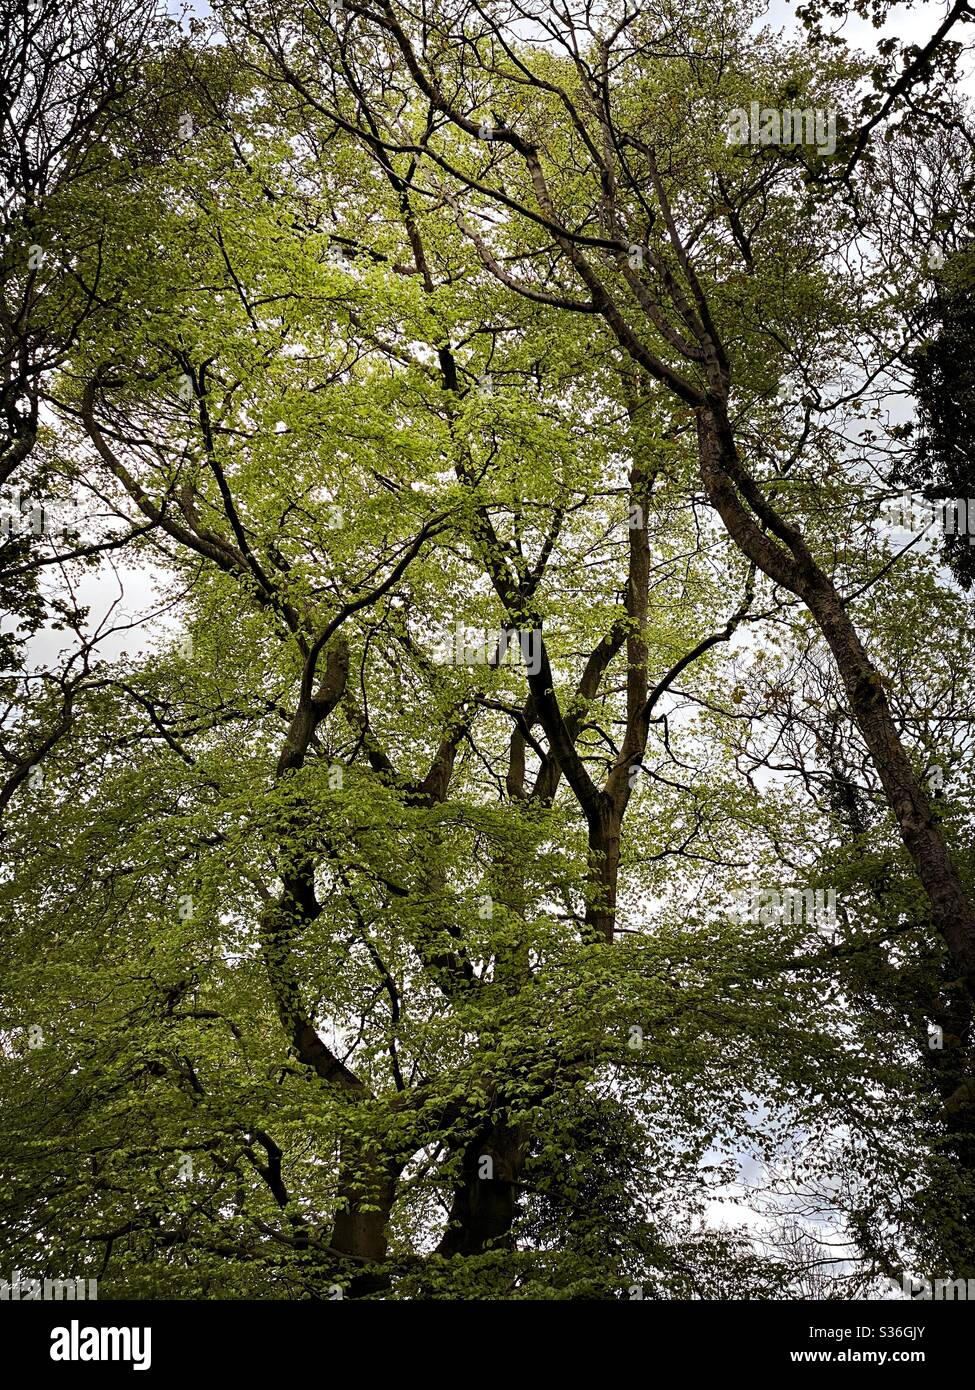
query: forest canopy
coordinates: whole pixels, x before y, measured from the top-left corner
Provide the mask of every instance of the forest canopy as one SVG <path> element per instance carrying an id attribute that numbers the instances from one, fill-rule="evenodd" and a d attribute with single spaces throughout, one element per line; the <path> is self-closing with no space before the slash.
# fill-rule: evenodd
<path id="1" fill-rule="evenodd" d="M 173 18 L 148 0 L 3 0 L 0 262 L 0 710 L 0 1264 L 41 1277 L 96 1277 L 104 1298 L 525 1299 L 885 1298 L 907 1276 L 975 1279 L 975 884 L 973 880 L 973 126 L 957 75 L 969 11 L 959 3 L 921 45 L 886 37 L 862 52 L 842 39 L 844 2 L 805 6 L 784 34 L 755 5 L 501 0 L 218 0 L 207 13 Z M 878 24 L 909 7 L 850 7 Z"/>

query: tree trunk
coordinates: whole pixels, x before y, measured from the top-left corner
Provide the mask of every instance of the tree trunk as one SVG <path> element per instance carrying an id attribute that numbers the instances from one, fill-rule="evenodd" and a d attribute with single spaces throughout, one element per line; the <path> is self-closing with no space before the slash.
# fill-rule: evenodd
<path id="1" fill-rule="evenodd" d="M 728 421 L 718 410 L 698 411 L 699 448 L 702 476 L 710 502 L 720 514 L 735 544 L 771 579 L 805 601 L 833 654 L 854 716 L 870 752 L 901 835 L 930 903 L 932 921 L 965 981 L 970 994 L 975 998 L 975 914 L 953 865 L 942 830 L 902 744 L 878 671 L 869 659 L 835 586 L 814 560 L 800 533 L 776 513 L 740 464 Z M 750 507 L 773 535 L 759 527 L 740 499 L 744 495 Z"/>
<path id="2" fill-rule="evenodd" d="M 378 1268 L 386 1258 L 388 1243 L 388 1225 L 397 1190 L 399 1167 L 380 1163 L 363 1154 L 355 1144 L 343 1144 L 340 1168 L 340 1197 L 343 1204 L 335 1215 L 330 1244 L 333 1253 L 346 1257 L 354 1271 L 344 1286 L 348 1297 L 359 1298 L 389 1288 L 389 1274 Z M 355 1265 L 375 1266 L 356 1271 Z"/>
<path id="3" fill-rule="evenodd" d="M 447 1256 L 467 1256 L 479 1254 L 491 1248 L 512 1249 L 511 1229 L 517 1212 L 518 1180 L 527 1149 L 527 1135 L 523 1126 L 510 1127 L 503 1118 L 490 1125 L 465 1148 L 461 1173 L 456 1185 L 447 1228 L 438 1247 L 438 1253 Z"/>
<path id="4" fill-rule="evenodd" d="M 585 921 L 587 938 L 595 942 L 612 942 L 614 937 L 618 879 L 622 814 L 612 803 L 609 797 L 603 794 L 595 814 L 588 819 L 588 855 L 590 899 L 587 903 Z"/>

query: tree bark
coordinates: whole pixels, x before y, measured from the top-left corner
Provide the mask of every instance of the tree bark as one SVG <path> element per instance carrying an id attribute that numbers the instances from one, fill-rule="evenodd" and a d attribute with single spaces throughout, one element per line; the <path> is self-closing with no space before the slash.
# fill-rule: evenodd
<path id="1" fill-rule="evenodd" d="M 523 1126 L 510 1127 L 503 1117 L 488 1126 L 464 1149 L 461 1173 L 456 1184 L 447 1227 L 438 1247 L 438 1253 L 447 1256 L 469 1256 L 482 1253 L 489 1249 L 513 1249 L 511 1231 L 516 1214 L 519 1176 L 527 1150 L 528 1136 Z"/>
<path id="2" fill-rule="evenodd" d="M 904 843 L 930 902 L 933 925 L 945 943 L 971 994 L 975 998 L 975 914 L 953 864 L 939 822 L 903 747 L 879 673 L 870 660 L 836 587 L 815 561 L 799 532 L 777 514 L 742 467 L 722 407 L 698 410 L 699 455 L 703 482 L 708 496 L 738 547 L 771 579 L 803 600 L 815 619 L 835 659 L 852 712 L 867 745 Z M 766 524 L 766 531 L 756 523 L 751 512 Z"/>
<path id="3" fill-rule="evenodd" d="M 588 818 L 588 840 L 589 900 L 586 907 L 585 925 L 587 936 L 594 941 L 612 942 L 614 938 L 620 853 L 620 843 L 623 808 L 618 806 L 603 793 L 596 811 Z"/>

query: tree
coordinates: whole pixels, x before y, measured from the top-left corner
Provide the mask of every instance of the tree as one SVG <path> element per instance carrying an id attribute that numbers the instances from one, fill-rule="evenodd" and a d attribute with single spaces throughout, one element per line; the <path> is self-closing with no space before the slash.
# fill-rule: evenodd
<path id="1" fill-rule="evenodd" d="M 634 367 L 665 388 L 696 424 L 701 483 L 734 542 L 753 565 L 808 605 L 832 652 L 904 840 L 930 900 L 932 918 L 971 990 L 975 988 L 975 912 L 952 863 L 931 806 L 893 723 L 883 686 L 838 590 L 801 527 L 776 504 L 776 489 L 749 467 L 740 404 L 732 398 L 743 348 L 722 331 L 716 262 L 748 276 L 762 256 L 757 235 L 736 241 L 733 225 L 765 208 L 765 186 L 739 180 L 727 190 L 714 178 L 692 192 L 686 164 L 675 159 L 673 134 L 627 97 L 627 77 L 639 89 L 652 43 L 652 21 L 627 13 L 606 33 L 598 22 L 559 9 L 510 11 L 538 29 L 540 72 L 513 49 L 501 20 L 476 9 L 474 40 L 454 37 L 452 14 L 426 16 L 420 26 L 392 3 L 352 8 L 353 27 L 361 24 L 370 65 L 391 45 L 413 81 L 418 109 L 429 108 L 428 134 L 411 138 L 374 95 L 369 73 L 356 71 L 353 30 L 310 12 L 302 46 L 292 55 L 288 16 L 268 13 L 256 24 L 249 6 L 234 17 L 270 68 L 309 108 L 341 128 L 355 128 L 388 168 L 397 153 L 433 176 L 421 194 L 457 206 L 462 190 L 476 193 L 482 218 L 493 205 L 515 215 L 525 238 L 508 257 L 529 258 L 545 272 L 520 287 L 537 300 L 603 318 Z M 703 127 L 712 146 L 723 136 L 719 105 L 743 80 L 729 82 L 693 21 L 680 28 L 681 74 L 687 71 L 711 109 Z M 577 775 L 578 794 L 587 799 L 593 853 L 610 862 L 615 855 L 617 808 L 596 799 Z M 489 240 L 470 223 L 464 222 L 487 270 L 518 289 Z M 329 100 L 330 70 L 339 69 L 359 110 L 353 120 Z M 555 111 L 575 148 L 553 157 L 552 122 Z M 453 157 L 453 133 L 488 150 L 481 158 Z M 515 622 L 530 621 L 524 596 L 509 593 L 505 600 Z M 802 162 L 785 166 L 784 177 L 801 188 Z M 548 709 L 546 734 L 558 742 L 557 712 Z M 496 123 L 476 113 L 493 102 Z M 325 94 L 316 93 L 324 67 Z"/>
<path id="2" fill-rule="evenodd" d="M 334 15 L 236 6 L 223 15 L 222 43 L 166 39 L 145 66 L 160 102 L 78 196 L 106 234 L 78 247 L 71 282 L 98 288 L 96 306 L 43 383 L 59 432 L 52 470 L 107 515 L 126 563 L 152 579 L 155 645 L 91 667 L 69 727 L 44 750 L 44 779 L 9 796 L 4 950 L 4 1221 L 13 1260 L 85 1267 L 121 1295 L 586 1298 L 794 1292 L 806 1261 L 695 1223 L 752 1152 L 769 1175 L 770 1200 L 845 1172 L 830 1218 L 860 1240 L 862 1281 L 948 1239 L 929 1220 L 931 1182 L 899 1137 L 906 1116 L 936 1162 L 944 1124 L 921 1077 L 917 1036 L 935 975 L 958 1010 L 958 931 L 931 929 L 903 844 L 930 885 L 953 829 L 903 812 L 924 779 L 910 715 L 883 689 L 846 612 L 861 599 L 876 669 L 891 672 L 926 624 L 958 617 L 925 568 L 910 622 L 899 614 L 908 572 L 866 530 L 871 488 L 836 440 L 850 395 L 835 374 L 874 394 L 921 294 L 905 246 L 894 263 L 841 265 L 849 209 L 819 192 L 801 151 L 734 154 L 718 118 L 752 91 L 842 94 L 858 69 L 749 46 L 742 24 L 726 16 L 727 53 L 704 36 L 705 13 L 675 27 L 675 51 L 660 59 L 649 20 L 632 15 L 609 46 L 518 45 L 476 8 L 466 37 L 433 16 L 422 34 L 393 7 Z M 752 870 L 763 884 L 844 887 L 843 941 L 825 941 L 817 920 L 734 908 Z M 893 182 L 875 166 L 863 191 L 870 224 Z M 967 1210 L 958 1195 L 953 1250 L 966 1250 Z M 957 1036 L 949 1069 L 964 1076 L 970 1039 Z M 782 406 L 772 395 L 786 373 L 798 389 Z M 864 387 L 854 344 L 872 351 Z M 916 953 L 891 985 L 905 939 Z"/>
<path id="3" fill-rule="evenodd" d="M 967 501 L 973 491 L 972 439 L 973 435 L 972 396 L 973 384 L 966 366 L 973 330 L 972 289 L 968 283 L 967 266 L 969 256 L 962 254 L 956 261 L 958 279 L 941 288 L 931 309 L 930 340 L 916 351 L 914 380 L 922 433 L 913 459 L 901 475 L 904 481 L 920 487 L 928 500 L 949 507 L 943 545 L 946 561 L 958 582 L 970 590 L 975 577 L 968 528 Z M 959 517 L 956 499 L 964 499 L 964 521 Z"/>

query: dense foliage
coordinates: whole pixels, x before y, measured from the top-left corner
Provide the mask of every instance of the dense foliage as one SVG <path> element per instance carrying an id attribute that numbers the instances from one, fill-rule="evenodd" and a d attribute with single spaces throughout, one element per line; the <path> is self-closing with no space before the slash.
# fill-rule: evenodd
<path id="1" fill-rule="evenodd" d="M 99 6 L 7 3 L 2 344 L 6 525 L 0 549 L 3 810 L 0 1195 L 3 1261 L 27 1273 L 97 1277 L 102 1297 L 581 1299 L 865 1296 L 910 1272 L 975 1277 L 975 1094 L 971 612 L 932 539 L 907 538 L 883 519 L 908 476 L 963 498 L 970 481 L 970 354 L 971 139 L 951 87 L 955 51 L 851 53 L 810 13 L 803 43 L 757 32 L 752 11 L 709 0 L 678 7 L 358 3 L 229 0 L 183 28 L 132 0 Z M 839 112 L 837 148 L 728 142 L 728 113 L 754 103 Z M 932 456 L 898 406 L 915 389 Z M 966 536 L 948 554 L 958 579 L 971 580 Z"/>

